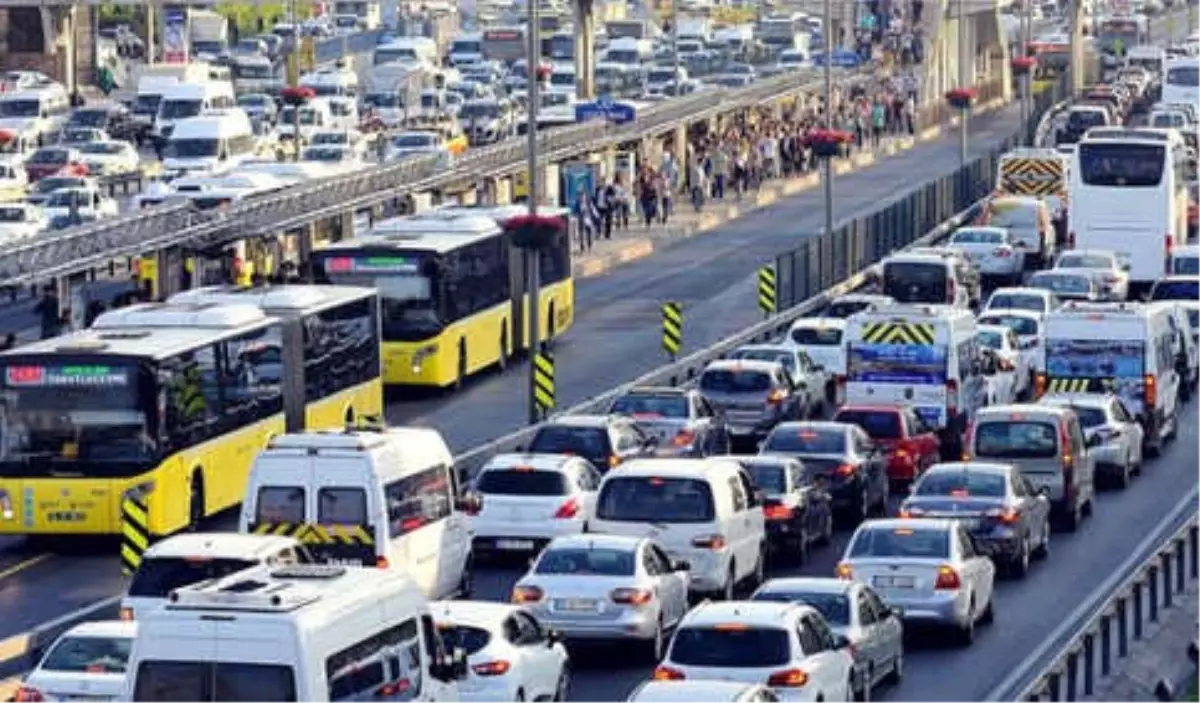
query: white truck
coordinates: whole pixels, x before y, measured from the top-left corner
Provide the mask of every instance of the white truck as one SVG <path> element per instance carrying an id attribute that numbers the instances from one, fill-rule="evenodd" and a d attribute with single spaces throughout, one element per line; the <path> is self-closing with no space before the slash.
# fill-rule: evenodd
<path id="1" fill-rule="evenodd" d="M 190 38 L 192 55 L 197 58 L 215 58 L 229 49 L 228 23 L 225 17 L 213 11 L 198 9 L 189 9 L 190 23 Z"/>

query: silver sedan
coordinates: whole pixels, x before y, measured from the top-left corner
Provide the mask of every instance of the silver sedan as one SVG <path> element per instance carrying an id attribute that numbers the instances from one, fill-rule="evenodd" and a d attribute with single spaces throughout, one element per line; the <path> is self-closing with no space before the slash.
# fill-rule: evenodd
<path id="1" fill-rule="evenodd" d="M 881 682 L 898 683 L 903 676 L 904 659 L 903 628 L 900 612 L 890 607 L 866 584 L 829 578 L 799 577 L 772 579 L 763 584 L 751 597 L 752 601 L 802 602 L 815 608 L 822 614 L 833 633 L 847 637 L 855 650 L 856 700 L 870 700 L 869 693 Z"/>
<path id="2" fill-rule="evenodd" d="M 1098 473 L 1111 480 L 1118 487 L 1123 489 L 1129 486 L 1133 474 L 1140 474 L 1143 461 L 1143 428 L 1131 415 L 1117 396 L 1110 394 L 1048 394 L 1039 401 L 1044 404 L 1071 407 L 1076 411 L 1085 434 L 1085 439 Z"/>
<path id="3" fill-rule="evenodd" d="M 668 633 L 676 626 L 687 612 L 688 575 L 689 563 L 671 560 L 661 546 L 649 539 L 611 535 L 582 534 L 556 538 L 542 552 L 525 575 L 514 586 L 512 600 L 529 608 L 546 628 L 560 631 L 567 641 L 633 640 L 643 646 L 646 660 L 657 664 L 665 653 Z"/>

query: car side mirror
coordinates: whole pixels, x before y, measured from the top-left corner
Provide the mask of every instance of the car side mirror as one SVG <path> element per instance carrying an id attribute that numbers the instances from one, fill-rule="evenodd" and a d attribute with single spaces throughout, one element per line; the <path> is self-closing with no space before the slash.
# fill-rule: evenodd
<path id="1" fill-rule="evenodd" d="M 1097 434 L 1093 434 L 1086 439 L 1085 444 L 1086 448 L 1093 448 L 1101 446 L 1103 443 L 1103 438 Z"/>
<path id="2" fill-rule="evenodd" d="M 689 561 L 682 559 L 676 559 L 671 561 L 670 565 L 673 572 L 690 571 L 691 565 Z"/>
<path id="3" fill-rule="evenodd" d="M 470 494 L 457 499 L 456 502 L 456 507 L 458 511 L 472 514 L 477 513 L 482 509 L 482 499 L 476 494 Z"/>
<path id="4" fill-rule="evenodd" d="M 846 635 L 838 634 L 833 634 L 833 641 L 835 649 L 842 650 L 850 647 L 852 643 Z"/>
<path id="5" fill-rule="evenodd" d="M 549 648 L 559 643 L 564 641 L 564 637 L 560 631 L 551 629 L 547 633 L 546 641 Z"/>

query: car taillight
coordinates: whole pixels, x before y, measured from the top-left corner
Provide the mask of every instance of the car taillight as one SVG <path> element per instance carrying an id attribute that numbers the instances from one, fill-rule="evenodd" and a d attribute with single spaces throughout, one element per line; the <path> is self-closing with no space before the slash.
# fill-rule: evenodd
<path id="1" fill-rule="evenodd" d="M 23 686 L 17 689 L 17 691 L 13 700 L 22 703 L 28 703 L 41 702 L 45 700 L 39 689 Z"/>
<path id="2" fill-rule="evenodd" d="M 786 399 L 786 393 L 781 389 L 775 389 L 767 397 L 766 402 L 770 405 L 776 406 L 782 404 Z"/>
<path id="3" fill-rule="evenodd" d="M 847 382 L 847 376 L 843 374 L 838 374 L 836 377 L 836 382 L 838 386 L 845 386 Z"/>
<path id="4" fill-rule="evenodd" d="M 673 445 L 677 447 L 690 447 L 695 442 L 696 436 L 694 432 L 689 430 L 682 430 L 676 434 L 672 440 Z"/>
<path id="5" fill-rule="evenodd" d="M 554 515 L 554 519 L 571 519 L 576 517 L 580 508 L 578 500 L 574 497 L 570 498 L 559 507 Z"/>
<path id="6" fill-rule="evenodd" d="M 857 470 L 857 466 L 852 464 L 842 463 L 836 469 L 836 475 L 843 477 L 849 477 L 854 475 Z"/>
<path id="7" fill-rule="evenodd" d="M 958 400 L 957 396 L 959 387 L 957 380 L 951 379 L 946 381 L 945 386 L 947 396 L 946 405 L 949 413 L 955 413 L 957 409 L 957 404 Z"/>
<path id="8" fill-rule="evenodd" d="M 835 568 L 835 576 L 839 579 L 848 581 L 853 579 L 853 569 L 849 564 L 843 563 L 839 563 Z"/>
<path id="9" fill-rule="evenodd" d="M 1156 392 L 1157 380 L 1155 375 L 1151 374 L 1146 374 L 1144 378 L 1144 403 L 1150 409 L 1156 405 Z"/>
<path id="10" fill-rule="evenodd" d="M 767 505 L 763 507 L 764 518 L 768 520 L 790 520 L 793 516 L 793 509 L 787 506 L 775 504 L 777 505 Z"/>
<path id="11" fill-rule="evenodd" d="M 608 464 L 610 468 L 614 468 L 618 466 L 621 462 L 620 457 L 616 455 L 610 455 L 608 459 Z"/>
<path id="12" fill-rule="evenodd" d="M 386 569 L 390 566 L 388 559 L 384 556 L 381 555 L 376 557 L 376 568 Z"/>
<path id="13" fill-rule="evenodd" d="M 626 605 L 639 606 L 645 605 L 651 602 L 654 596 L 653 591 L 646 589 L 622 588 L 614 589 L 610 594 L 610 598 L 614 603 Z"/>
<path id="14" fill-rule="evenodd" d="M 653 676 L 653 680 L 662 681 L 671 681 L 684 680 L 686 677 L 683 671 L 672 667 L 660 666 L 654 670 Z"/>
<path id="15" fill-rule="evenodd" d="M 961 586 L 961 581 L 957 572 L 950 566 L 944 565 L 938 567 L 935 585 L 935 589 L 940 590 L 958 590 Z"/>
<path id="16" fill-rule="evenodd" d="M 129 622 L 134 620 L 134 612 L 132 608 L 126 607 L 121 607 L 119 611 L 119 619 L 122 621 Z"/>
<path id="17" fill-rule="evenodd" d="M 904 518 L 913 518 L 925 516 L 925 510 L 915 506 L 902 506 L 899 511 L 899 517 Z"/>
<path id="18" fill-rule="evenodd" d="M 534 603 L 542 601 L 545 596 L 544 592 L 541 588 L 534 586 L 516 586 L 512 592 L 512 602 L 517 604 Z"/>
<path id="19" fill-rule="evenodd" d="M 476 675 L 483 676 L 498 676 L 506 674 L 511 668 L 511 662 L 504 660 L 496 660 L 494 661 L 472 665 L 472 670 Z"/>
<path id="20" fill-rule="evenodd" d="M 387 683 L 380 687 L 376 692 L 376 696 L 380 698 L 388 698 L 402 696 L 406 697 L 412 686 L 411 681 L 407 678 L 402 678 L 395 681 Z"/>
<path id="21" fill-rule="evenodd" d="M 1000 258 L 1009 258 L 1012 254 L 1011 250 L 1004 248 L 998 248 L 993 251 L 993 255 Z"/>
<path id="22" fill-rule="evenodd" d="M 954 279 L 947 279 L 946 292 L 946 302 L 951 304 L 955 302 L 956 286 Z"/>
<path id="23" fill-rule="evenodd" d="M 726 547 L 726 540 L 723 535 L 716 534 L 704 535 L 693 538 L 691 542 L 691 546 L 717 551 Z"/>
<path id="24" fill-rule="evenodd" d="M 1007 525 L 1014 525 L 1020 522 L 1020 518 L 1019 513 L 1015 510 L 1011 508 L 994 508 L 986 511 L 984 515 Z"/>
<path id="25" fill-rule="evenodd" d="M 787 687 L 792 688 L 805 686 L 809 679 L 807 673 L 799 669 L 790 669 L 772 673 L 769 677 L 767 685 L 771 687 Z"/>

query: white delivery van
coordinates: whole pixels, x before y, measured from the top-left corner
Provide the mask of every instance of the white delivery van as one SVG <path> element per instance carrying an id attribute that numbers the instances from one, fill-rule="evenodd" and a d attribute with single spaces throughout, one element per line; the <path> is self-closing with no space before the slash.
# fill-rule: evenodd
<path id="1" fill-rule="evenodd" d="M 261 567 L 174 590 L 162 608 L 149 611 L 138 623 L 138 634 L 129 659 L 125 689 L 119 701 L 317 701 L 364 700 L 458 701 L 458 681 L 466 675 L 465 652 L 446 656 L 424 596 L 406 575 L 395 570 L 357 569 L 323 564 L 283 567 Z"/>
<path id="2" fill-rule="evenodd" d="M 276 437 L 254 462 L 242 508 L 239 531 L 263 534 L 289 534 L 304 542 L 318 562 L 387 567 L 408 574 L 427 596 L 436 599 L 469 593 L 471 537 L 468 518 L 460 509 L 458 483 L 451 453 L 438 431 L 416 427 L 296 433 Z"/>
<path id="3" fill-rule="evenodd" d="M 176 123 L 182 120 L 236 107 L 236 99 L 231 82 L 206 81 L 198 83 L 181 83 L 166 88 L 159 103 L 152 131 L 153 138 L 162 141 L 169 139 Z"/>
<path id="4" fill-rule="evenodd" d="M 180 121 L 174 126 L 164 152 L 163 173 L 166 178 L 170 179 L 189 174 L 216 174 L 230 172 L 254 155 L 257 143 L 250 120 L 242 110 L 234 109 L 221 114 L 188 118 Z"/>
<path id="5" fill-rule="evenodd" d="M 55 83 L 44 87 L 16 92 L 0 94 L 0 128 L 18 137 L 47 137 L 56 133 L 69 117 L 71 110 L 69 99 L 64 89 Z"/>

